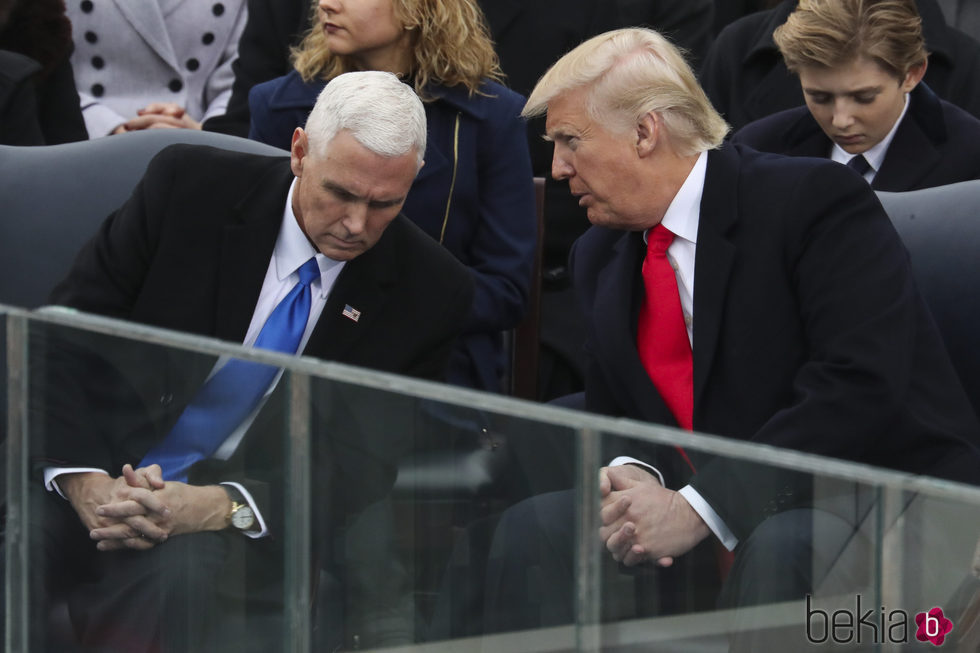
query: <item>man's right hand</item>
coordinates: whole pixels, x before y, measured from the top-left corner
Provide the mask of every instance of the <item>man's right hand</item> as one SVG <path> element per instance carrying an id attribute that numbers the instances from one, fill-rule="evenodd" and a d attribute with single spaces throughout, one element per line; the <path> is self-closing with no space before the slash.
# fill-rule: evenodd
<path id="1" fill-rule="evenodd" d="M 153 517 L 167 517 L 171 511 L 154 491 L 163 487 L 163 483 L 158 466 L 134 469 L 128 464 L 123 467 L 123 475 L 116 478 L 97 472 L 85 472 L 61 475 L 57 480 L 60 489 L 69 500 L 85 527 L 91 531 L 101 528 L 113 527 L 126 529 L 126 547 L 141 550 L 148 549 L 167 538 L 167 533 L 155 523 Z M 145 518 L 124 520 L 100 514 L 100 507 L 109 504 L 117 504 L 123 502 L 132 506 Z M 101 541 L 98 547 L 104 548 Z"/>

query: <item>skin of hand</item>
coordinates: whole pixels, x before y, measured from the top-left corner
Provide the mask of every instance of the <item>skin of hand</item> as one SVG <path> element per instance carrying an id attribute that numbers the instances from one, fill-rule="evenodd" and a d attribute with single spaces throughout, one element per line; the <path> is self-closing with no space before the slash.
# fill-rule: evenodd
<path id="1" fill-rule="evenodd" d="M 139 110 L 137 117 L 131 119 L 120 125 L 113 130 L 113 135 L 130 131 L 135 131 L 144 129 L 171 128 L 201 129 L 201 123 L 188 116 L 182 107 L 174 103 L 164 103 L 152 103 Z"/>
<path id="2" fill-rule="evenodd" d="M 100 514 L 102 505 L 130 502 L 140 506 L 140 510 L 145 514 L 168 514 L 169 509 L 161 498 L 154 494 L 153 472 L 145 469 L 135 470 L 128 464 L 123 467 L 123 475 L 115 478 L 103 473 L 88 472 L 60 475 L 57 480 L 59 488 L 68 499 L 85 527 L 92 533 L 104 528 L 125 528 L 131 543 L 130 548 L 143 549 L 151 548 L 155 542 L 165 539 L 166 532 L 147 524 L 147 537 L 140 537 L 140 532 L 110 515 Z"/>
<path id="3" fill-rule="evenodd" d="M 97 547 L 101 552 L 126 548 L 146 550 L 174 535 L 226 528 L 231 502 L 222 486 L 194 486 L 179 482 L 163 481 L 157 465 L 135 470 L 127 464 L 123 469 L 123 475 L 115 479 L 99 473 L 101 479 L 81 479 L 78 485 L 81 511 L 62 483 L 58 483 L 72 502 L 83 521 L 90 530 L 90 536 L 98 542 Z M 105 491 L 110 483 L 113 490 Z"/>
<path id="4" fill-rule="evenodd" d="M 654 476 L 635 465 L 622 465 L 600 469 L 601 520 L 600 537 L 616 561 L 631 566 L 653 559 L 661 566 L 671 566 L 673 558 L 687 552 L 712 532 L 680 493 L 664 488 Z"/>

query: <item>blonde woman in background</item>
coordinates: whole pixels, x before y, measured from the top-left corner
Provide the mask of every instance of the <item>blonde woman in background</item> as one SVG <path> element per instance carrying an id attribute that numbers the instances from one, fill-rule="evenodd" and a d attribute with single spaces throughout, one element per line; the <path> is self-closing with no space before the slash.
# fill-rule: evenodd
<path id="1" fill-rule="evenodd" d="M 536 235 L 532 176 L 525 124 L 519 115 L 525 98 L 501 85 L 502 76 L 482 12 L 473 0 L 321 0 L 313 5 L 312 29 L 293 53 L 294 70 L 282 77 L 254 86 L 250 93 L 250 137 L 288 150 L 296 127 L 303 125 L 319 91 L 337 75 L 352 70 L 382 70 L 398 74 L 404 82 L 413 86 L 425 103 L 429 139 L 423 166 L 404 204 L 403 213 L 464 263 L 473 275 L 477 292 L 462 337 L 454 350 L 448 380 L 455 384 L 499 392 L 503 367 L 503 332 L 514 327 L 523 317 L 526 307 Z"/>

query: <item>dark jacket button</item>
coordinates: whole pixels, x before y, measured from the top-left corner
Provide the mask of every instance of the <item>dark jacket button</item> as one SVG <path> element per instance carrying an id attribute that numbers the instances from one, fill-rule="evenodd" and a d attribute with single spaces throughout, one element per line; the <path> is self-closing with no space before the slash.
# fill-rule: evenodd
<path id="1" fill-rule="evenodd" d="M 183 89 L 183 84 L 181 80 L 177 79 L 172 79 L 168 85 L 168 89 L 175 93 L 179 92 Z"/>

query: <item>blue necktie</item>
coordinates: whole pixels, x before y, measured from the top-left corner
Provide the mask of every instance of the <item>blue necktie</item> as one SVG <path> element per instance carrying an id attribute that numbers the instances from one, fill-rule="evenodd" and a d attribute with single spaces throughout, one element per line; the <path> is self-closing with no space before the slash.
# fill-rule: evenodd
<path id="1" fill-rule="evenodd" d="M 211 456 L 252 411 L 264 395 L 279 369 L 274 366 L 232 358 L 204 384 L 181 415 L 168 435 L 148 452 L 139 465 L 144 466 L 155 463 L 161 465 L 164 480 L 187 481 L 187 469 L 197 462 Z M 309 318 L 312 299 L 310 284 L 321 275 L 316 261 L 313 257 L 298 270 L 300 280 L 273 310 L 256 339 L 255 347 L 286 353 L 295 353 L 300 345 Z"/>

